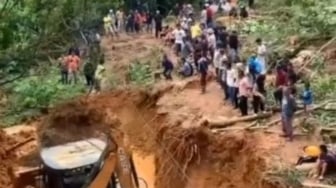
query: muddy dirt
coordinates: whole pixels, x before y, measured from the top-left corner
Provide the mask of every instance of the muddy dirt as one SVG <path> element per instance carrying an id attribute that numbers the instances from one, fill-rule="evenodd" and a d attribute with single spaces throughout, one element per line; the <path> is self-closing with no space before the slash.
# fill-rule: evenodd
<path id="1" fill-rule="evenodd" d="M 238 112 L 224 102 L 222 88 L 214 81 L 209 78 L 208 92 L 202 95 L 200 91 L 198 77 L 185 80 L 175 80 L 171 82 L 161 82 L 154 87 L 146 90 L 135 89 L 117 90 L 66 102 L 49 111 L 48 115 L 44 117 L 37 127 L 39 147 L 52 146 L 91 137 L 100 137 L 104 135 L 110 135 L 117 140 L 120 131 L 127 141 L 126 147 L 136 153 L 136 168 L 140 171 L 139 175 L 149 183 L 150 187 L 163 188 L 177 187 L 182 188 L 201 188 L 206 187 L 215 188 L 243 188 L 247 187 L 260 188 L 280 188 L 264 180 L 265 172 L 269 167 L 269 152 L 285 146 L 281 139 L 274 135 L 267 136 L 263 134 L 259 135 L 245 132 L 221 134 L 214 135 L 209 129 L 199 126 L 199 122 L 205 117 L 223 116 L 227 117 L 240 116 Z M 152 52 L 159 42 L 146 36 L 142 36 L 133 41 L 133 37 L 110 43 L 107 39 L 103 41 L 106 52 L 107 63 L 106 67 L 109 72 L 119 73 L 124 77 L 125 69 L 134 58 L 143 58 Z M 38 161 L 38 153 L 39 149 L 36 145 L 21 149 L 31 155 L 22 155 L 20 164 L 29 165 L 36 165 Z M 9 184 L 7 169 L 9 163 L 18 164 L 7 158 L 0 161 L 0 173 L 4 173 L 3 182 Z M 0 144 L 9 145 L 16 142 L 5 136 L 0 131 Z M 148 161 L 138 159 L 142 157 L 147 157 Z M 281 148 L 280 154 L 287 155 Z M 291 151 L 297 149 L 291 147 Z"/>
<path id="2" fill-rule="evenodd" d="M 13 163 L 11 159 L 12 159 L 10 155 L 6 153 L 5 147 L 6 148 L 7 148 L 13 145 L 15 142 L 14 140 L 6 135 L 4 131 L 0 130 L 0 146 L 1 144 L 0 153 L 0 188 L 5 188 L 10 187 L 11 183 L 10 175 L 9 175 L 8 171 L 10 167 L 10 164 Z"/>

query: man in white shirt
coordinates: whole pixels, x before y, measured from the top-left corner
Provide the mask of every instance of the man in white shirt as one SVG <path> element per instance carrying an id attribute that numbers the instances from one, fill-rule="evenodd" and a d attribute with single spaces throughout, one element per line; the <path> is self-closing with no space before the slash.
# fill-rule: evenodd
<path id="1" fill-rule="evenodd" d="M 201 12 L 201 19 L 200 20 L 201 24 L 206 24 L 207 16 L 207 7 L 210 5 L 206 4 L 203 8 Z"/>
<path id="2" fill-rule="evenodd" d="M 216 50 L 215 53 L 213 63 L 214 63 L 214 67 L 216 71 L 216 75 L 219 81 L 220 77 L 220 69 L 222 64 L 222 60 L 223 60 L 225 55 L 224 50 L 225 49 L 218 49 L 220 50 Z"/>
<path id="3" fill-rule="evenodd" d="M 172 33 L 175 39 L 175 47 L 176 53 L 178 56 L 181 52 L 183 43 L 183 39 L 186 35 L 185 31 L 182 29 L 180 24 L 177 24 L 177 27 Z"/>
<path id="4" fill-rule="evenodd" d="M 208 40 L 208 45 L 210 53 L 212 59 L 214 58 L 214 54 L 216 47 L 216 37 L 214 33 L 214 30 L 210 28 L 208 29 L 207 42 Z"/>

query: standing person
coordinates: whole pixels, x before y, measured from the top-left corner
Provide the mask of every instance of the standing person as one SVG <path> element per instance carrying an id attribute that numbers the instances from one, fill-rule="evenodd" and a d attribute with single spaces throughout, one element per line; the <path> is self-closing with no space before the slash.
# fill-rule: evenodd
<path id="1" fill-rule="evenodd" d="M 102 82 L 105 75 L 104 59 L 102 58 L 101 58 L 99 63 L 96 68 L 95 73 L 95 90 L 98 92 L 100 92 L 102 88 Z"/>
<path id="2" fill-rule="evenodd" d="M 305 83 L 304 90 L 301 96 L 301 98 L 303 102 L 304 106 L 304 110 L 307 114 L 308 110 L 308 109 L 313 103 L 313 93 L 310 87 L 310 83 L 308 81 L 306 82 Z"/>
<path id="3" fill-rule="evenodd" d="M 185 59 L 189 57 L 194 51 L 194 50 L 191 39 L 188 35 L 187 37 L 184 37 L 183 40 L 182 53 L 181 52 L 182 58 L 186 58 Z"/>
<path id="4" fill-rule="evenodd" d="M 206 54 L 202 54 L 202 57 L 198 60 L 200 76 L 201 92 L 204 94 L 206 91 L 207 78 L 208 66 L 208 60 L 206 56 Z"/>
<path id="5" fill-rule="evenodd" d="M 284 70 L 282 66 L 279 66 L 275 69 L 277 69 L 276 75 L 275 86 L 276 88 L 273 94 L 275 99 L 276 103 L 281 105 L 283 93 L 283 89 L 288 83 L 287 74 Z"/>
<path id="6" fill-rule="evenodd" d="M 206 22 L 206 24 L 208 28 L 213 28 L 214 24 L 213 26 L 214 13 L 210 6 L 208 5 L 210 4 L 207 4 L 206 9 L 206 19 L 207 17 Z"/>
<path id="7" fill-rule="evenodd" d="M 59 60 L 59 64 L 61 76 L 61 83 L 64 84 L 68 84 L 68 73 L 69 73 L 67 61 L 65 56 L 63 56 L 58 59 Z"/>
<path id="8" fill-rule="evenodd" d="M 232 32 L 229 36 L 229 56 L 230 60 L 232 63 L 236 63 L 238 59 L 238 51 L 240 43 L 239 40 L 237 31 L 232 31 Z"/>
<path id="9" fill-rule="evenodd" d="M 135 10 L 134 17 L 134 26 L 136 33 L 139 33 L 141 29 L 140 26 L 141 28 L 141 22 L 142 18 L 140 12 L 139 14 L 138 10 Z"/>
<path id="10" fill-rule="evenodd" d="M 299 79 L 299 77 L 295 71 L 293 65 L 291 64 L 293 63 L 287 62 L 286 66 L 286 70 L 288 78 L 288 81 L 294 85 Z"/>
<path id="11" fill-rule="evenodd" d="M 216 50 L 214 57 L 213 64 L 214 62 L 215 73 L 216 71 L 217 80 L 220 81 L 222 74 L 221 75 L 221 70 L 225 68 L 226 67 L 220 67 L 222 66 L 222 62 L 227 59 L 226 55 L 225 54 L 225 50 L 222 48 L 218 49 L 220 50 Z"/>
<path id="12" fill-rule="evenodd" d="M 66 58 L 67 63 L 68 67 L 69 82 L 70 84 L 72 83 L 76 84 L 77 83 L 77 79 L 80 63 L 80 59 L 76 54 L 76 52 L 73 48 L 72 50 L 71 48 L 70 53 Z"/>
<path id="13" fill-rule="evenodd" d="M 238 73 L 239 67 L 239 63 L 233 65 L 234 78 L 233 89 L 233 94 L 234 108 L 237 109 L 239 108 L 239 102 L 238 98 L 239 88 L 238 90 L 239 84 Z"/>
<path id="14" fill-rule="evenodd" d="M 250 74 L 252 78 L 252 81 L 255 82 L 257 78 L 257 77 L 261 72 L 261 65 L 256 56 L 254 55 L 252 55 L 248 60 L 248 71 Z"/>
<path id="15" fill-rule="evenodd" d="M 91 58 L 84 64 L 84 68 L 83 69 L 86 80 L 86 83 L 89 88 L 93 87 L 94 85 L 95 68 L 93 61 L 93 59 Z"/>
<path id="16" fill-rule="evenodd" d="M 155 29 L 155 37 L 157 38 L 159 37 L 159 33 L 162 31 L 162 19 L 163 19 L 161 15 L 159 10 L 157 10 L 156 13 L 155 17 L 154 15 Z"/>
<path id="17" fill-rule="evenodd" d="M 118 9 L 116 13 L 117 23 L 117 29 L 120 33 L 122 31 L 123 27 L 124 18 L 124 14 L 122 10 Z"/>
<path id="18" fill-rule="evenodd" d="M 105 35 L 108 36 L 112 37 L 113 35 L 112 23 L 112 19 L 110 15 L 111 14 L 108 14 L 103 18 L 104 26 Z"/>
<path id="19" fill-rule="evenodd" d="M 201 36 L 202 35 L 202 31 L 199 24 L 196 24 L 193 20 L 192 25 L 190 30 L 191 32 L 191 36 L 194 41 L 196 38 Z"/>
<path id="20" fill-rule="evenodd" d="M 252 102 L 255 115 L 256 114 L 258 114 L 261 110 L 261 112 L 265 111 L 265 102 L 266 98 L 265 95 L 266 91 L 263 84 L 264 84 L 264 82 L 263 78 L 259 76 L 260 77 L 257 77 L 256 81 L 253 85 L 253 95 Z"/>
<path id="21" fill-rule="evenodd" d="M 193 54 L 195 66 L 198 71 L 199 69 L 198 61 L 202 56 L 202 45 L 200 41 L 200 38 L 196 38 L 194 42 L 194 54 Z"/>
<path id="22" fill-rule="evenodd" d="M 284 137 L 288 137 L 287 138 L 288 141 L 292 141 L 293 137 L 293 124 L 292 126 L 294 116 L 296 109 L 296 104 L 295 99 L 291 93 L 292 92 L 290 88 L 287 87 L 283 89 L 282 109 L 281 116 L 282 124 L 282 128 L 284 133 Z"/>
<path id="23" fill-rule="evenodd" d="M 202 50 L 202 54 L 204 54 L 206 58 L 208 55 L 209 46 L 208 41 L 206 35 L 202 35 L 201 38 L 200 42 L 201 44 Z"/>
<path id="24" fill-rule="evenodd" d="M 237 79 L 235 74 L 235 70 L 233 68 L 231 63 L 227 63 L 226 78 L 227 85 L 228 89 L 229 98 L 231 103 L 234 107 L 236 103 L 235 90 L 235 80 Z"/>
<path id="25" fill-rule="evenodd" d="M 239 82 L 238 81 L 239 94 L 238 92 L 239 100 L 239 106 L 241 113 L 242 116 L 244 116 L 248 115 L 248 98 L 250 94 L 251 88 L 250 82 L 248 77 L 245 74 L 243 70 L 239 70 L 238 72 L 238 76 Z"/>
<path id="26" fill-rule="evenodd" d="M 227 27 L 223 26 L 218 29 L 217 37 L 218 35 L 217 40 L 220 42 L 216 43 L 220 45 L 217 45 L 217 47 L 227 49 L 228 43 L 228 34 L 226 30 L 226 28 Z"/>
<path id="27" fill-rule="evenodd" d="M 257 58 L 263 68 L 264 72 L 261 74 L 266 74 L 266 58 L 267 50 L 265 44 L 261 41 L 263 40 L 259 38 L 256 40 L 257 46 L 258 44 L 257 51 Z"/>
<path id="28" fill-rule="evenodd" d="M 113 35 L 118 36 L 116 27 L 117 19 L 115 14 L 112 8 L 111 10 L 110 8 L 109 12 L 109 16 L 111 20 L 110 23 L 111 21 L 111 30 Z"/>
<path id="29" fill-rule="evenodd" d="M 211 28 L 209 28 L 208 31 L 207 42 L 208 40 L 208 48 L 210 55 L 211 59 L 211 63 L 214 57 L 214 53 L 216 48 L 216 37 L 214 33 L 214 30 Z"/>
<path id="30" fill-rule="evenodd" d="M 225 53 L 224 54 L 222 57 L 221 62 L 220 60 L 219 72 L 221 76 L 221 86 L 224 92 L 224 98 L 225 96 L 224 100 L 226 100 L 230 99 L 230 96 L 229 89 L 227 81 L 228 65 L 231 62 L 229 62 L 227 57 Z"/>
<path id="31" fill-rule="evenodd" d="M 183 43 L 183 39 L 186 35 L 185 31 L 182 29 L 180 24 L 177 24 L 177 26 L 175 30 L 174 29 L 173 33 L 175 40 L 175 44 L 174 42 L 175 47 L 175 51 L 177 55 L 180 55 Z"/>
<path id="32" fill-rule="evenodd" d="M 127 17 L 126 27 L 126 31 L 127 33 L 132 32 L 134 32 L 134 15 L 132 10 L 131 9 Z"/>
<path id="33" fill-rule="evenodd" d="M 164 70 L 163 69 L 163 74 L 167 81 L 168 80 L 172 80 L 172 76 L 171 75 L 174 67 L 173 64 L 166 54 L 164 54 L 162 64 L 162 66 Z"/>
<path id="34" fill-rule="evenodd" d="M 153 28 L 152 29 L 153 17 L 152 13 L 148 12 L 146 14 L 147 18 L 146 19 L 146 31 L 151 33 Z"/>
<path id="35" fill-rule="evenodd" d="M 200 23 L 206 25 L 207 21 L 207 3 L 204 7 L 203 5 L 203 8 L 201 12 L 201 14 Z"/>

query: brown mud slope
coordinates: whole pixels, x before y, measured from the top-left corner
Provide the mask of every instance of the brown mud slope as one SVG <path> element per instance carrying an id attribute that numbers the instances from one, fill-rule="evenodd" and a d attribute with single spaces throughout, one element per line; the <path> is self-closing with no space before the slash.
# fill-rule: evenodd
<path id="1" fill-rule="evenodd" d="M 218 136 L 213 135 L 208 129 L 199 127 L 195 128 L 183 129 L 180 126 L 172 127 L 167 126 L 161 129 L 158 135 L 158 142 L 161 146 L 156 153 L 156 187 L 160 188 L 183 187 L 194 187 L 201 188 L 205 187 L 218 188 L 244 188 L 248 187 L 259 188 L 275 188 L 276 186 L 264 181 L 264 172 L 267 168 L 261 152 L 260 154 L 256 148 L 257 140 L 252 134 L 230 134 Z"/>
<path id="2" fill-rule="evenodd" d="M 115 91 L 66 103 L 54 109 L 45 119 L 38 130 L 43 145 L 53 145 L 94 136 L 98 136 L 102 133 L 110 133 L 111 128 L 120 130 L 126 135 L 130 147 L 141 152 L 154 155 L 156 160 L 156 188 L 187 187 L 201 188 L 205 187 L 242 188 L 246 187 L 263 188 L 270 188 L 263 183 L 263 171 L 267 168 L 261 154 L 256 148 L 258 141 L 253 135 L 247 134 L 213 135 L 209 129 L 203 127 L 181 128 L 181 122 L 173 124 L 166 118 L 170 113 L 158 113 L 156 103 L 163 94 L 170 92 L 173 88 L 169 87 L 160 91 L 149 93 L 145 91 L 132 90 L 126 91 Z"/>
<path id="3" fill-rule="evenodd" d="M 25 154 L 26 153 L 17 153 L 15 150 L 16 146 L 23 141 L 32 136 L 30 132 L 20 131 L 10 136 L 4 131 L 0 129 L 0 178 L 0 188 L 11 188 L 12 184 L 9 171 L 15 167 L 18 158 Z M 26 147 L 27 150 L 31 149 L 30 147 Z"/>
<path id="4" fill-rule="evenodd" d="M 11 186 L 11 181 L 9 171 L 9 169 L 12 167 L 10 166 L 13 162 L 13 157 L 11 153 L 8 153 L 6 152 L 6 148 L 8 148 L 14 145 L 16 142 L 14 139 L 6 135 L 6 133 L 0 129 L 0 173 L 0 188 L 10 188 Z"/>
<path id="5" fill-rule="evenodd" d="M 136 129 L 141 124 L 145 124 L 150 114 L 148 112 L 150 109 L 152 98 L 156 98 L 153 96 L 149 97 L 148 93 L 140 91 L 113 91 L 89 98 L 85 97 L 62 104 L 50 111 L 49 115 L 43 120 L 38 128 L 39 139 L 42 146 L 51 146 L 65 143 L 92 137 L 99 137 L 107 134 L 110 135 L 121 129 L 128 134 L 132 135 L 132 132 L 138 133 L 143 131 Z M 124 125 L 121 128 L 120 125 Z"/>

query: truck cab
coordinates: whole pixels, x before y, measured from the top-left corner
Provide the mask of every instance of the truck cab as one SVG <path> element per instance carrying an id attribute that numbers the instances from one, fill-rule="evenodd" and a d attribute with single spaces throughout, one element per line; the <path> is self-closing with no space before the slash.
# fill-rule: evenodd
<path id="1" fill-rule="evenodd" d="M 43 148 L 40 153 L 40 156 L 42 160 L 42 177 L 43 187 L 48 188 L 87 188 L 99 173 L 104 164 L 105 160 L 111 152 L 108 143 L 102 140 L 95 138 L 89 138 L 91 139 L 82 140 L 51 147 Z M 115 172 L 111 176 L 107 186 L 109 188 L 116 188 L 117 186 L 115 175 Z"/>

